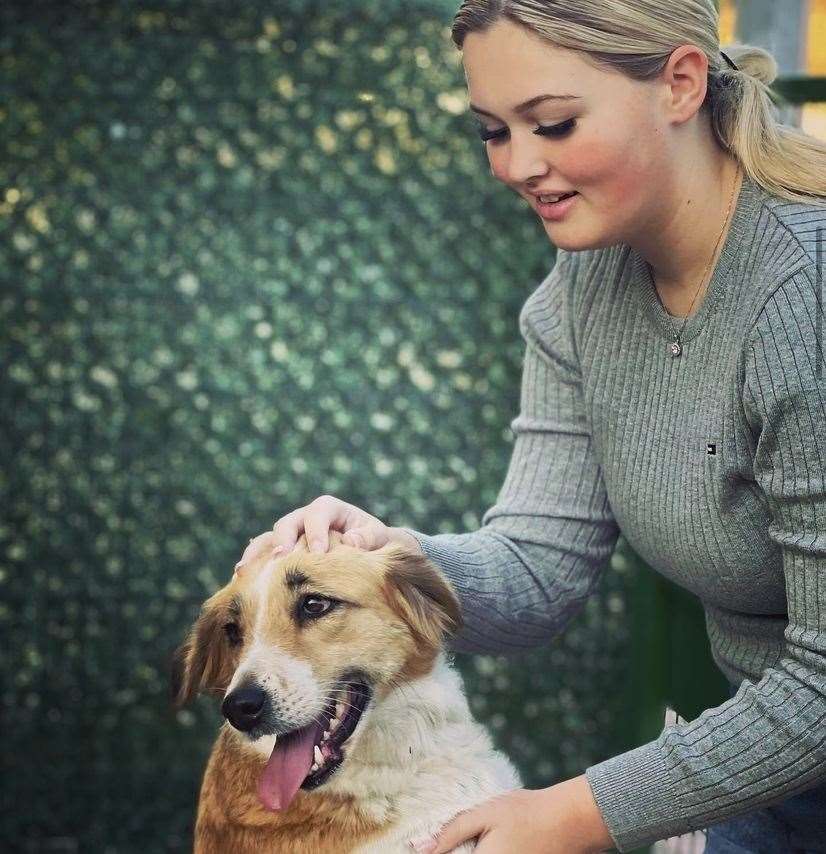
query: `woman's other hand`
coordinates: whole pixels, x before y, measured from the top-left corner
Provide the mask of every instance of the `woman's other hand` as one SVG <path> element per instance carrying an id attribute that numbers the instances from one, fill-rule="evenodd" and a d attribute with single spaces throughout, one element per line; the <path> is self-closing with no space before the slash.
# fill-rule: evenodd
<path id="1" fill-rule="evenodd" d="M 411 850 L 424 854 L 446 854 L 468 840 L 478 839 L 475 851 L 480 854 L 591 854 L 614 849 L 614 844 L 603 821 L 585 775 L 539 790 L 517 789 L 497 796 L 471 809 L 461 812 L 443 827 L 436 838 L 418 839 L 410 843 Z"/>
<path id="2" fill-rule="evenodd" d="M 292 511 L 276 521 L 272 530 L 264 532 L 251 540 L 235 568 L 236 573 L 242 571 L 244 566 L 265 551 L 270 551 L 274 554 L 287 554 L 292 551 L 300 537 L 305 534 L 310 551 L 322 553 L 327 551 L 329 544 L 329 531 L 333 529 L 341 532 L 343 544 L 370 551 L 378 549 L 390 542 L 397 542 L 418 553 L 422 553 L 418 541 L 403 529 L 387 526 L 382 521 L 363 510 L 331 495 L 321 495 L 309 504 Z"/>

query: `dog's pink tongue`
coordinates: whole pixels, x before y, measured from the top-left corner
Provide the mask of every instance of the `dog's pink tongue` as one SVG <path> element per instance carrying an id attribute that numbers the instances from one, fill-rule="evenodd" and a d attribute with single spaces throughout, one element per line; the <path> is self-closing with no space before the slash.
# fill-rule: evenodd
<path id="1" fill-rule="evenodd" d="M 259 781 L 258 788 L 258 795 L 265 807 L 273 811 L 286 809 L 294 798 L 303 781 L 309 772 L 314 760 L 314 745 L 321 732 L 320 726 L 313 725 L 277 738 L 276 744 Z"/>

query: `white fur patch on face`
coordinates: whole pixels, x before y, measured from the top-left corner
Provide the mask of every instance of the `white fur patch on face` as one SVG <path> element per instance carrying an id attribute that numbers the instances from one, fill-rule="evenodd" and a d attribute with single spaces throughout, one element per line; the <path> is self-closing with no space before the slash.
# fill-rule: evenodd
<path id="1" fill-rule="evenodd" d="M 274 560 L 263 566 L 251 592 L 256 601 L 256 622 L 252 635 L 250 647 L 240 661 L 227 689 L 225 696 L 244 684 L 254 684 L 268 693 L 271 705 L 279 720 L 279 725 L 288 730 L 300 728 L 312 722 L 329 702 L 329 698 L 319 684 L 310 663 L 288 653 L 266 638 L 266 620 L 267 610 L 263 605 L 270 594 L 275 564 Z M 267 741 L 272 746 L 275 740 L 271 735 L 257 740 L 261 742 Z"/>
<path id="2" fill-rule="evenodd" d="M 274 558 L 263 565 L 256 579 L 252 591 L 252 593 L 257 605 L 266 599 L 276 566 L 276 558 Z"/>

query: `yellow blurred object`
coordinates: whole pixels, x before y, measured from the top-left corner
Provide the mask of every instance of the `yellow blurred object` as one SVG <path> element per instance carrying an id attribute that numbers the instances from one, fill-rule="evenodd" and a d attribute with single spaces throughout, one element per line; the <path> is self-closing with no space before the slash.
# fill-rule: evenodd
<path id="1" fill-rule="evenodd" d="M 806 51 L 806 72 L 812 75 L 822 76 L 826 75 L 826 0 L 809 0 L 809 14 Z M 805 132 L 826 141 L 826 103 L 807 104 L 802 110 L 801 127 Z"/>
<path id="2" fill-rule="evenodd" d="M 806 36 L 806 73 L 816 75 L 826 75 L 826 0 L 809 0 L 809 17 Z M 803 109 L 800 121 L 800 126 L 805 132 L 822 139 L 826 140 L 826 104 L 807 104 Z"/>
<path id="3" fill-rule="evenodd" d="M 826 0 L 809 0 L 809 15 L 807 41 L 807 60 L 806 69 L 809 74 L 821 76 L 826 75 Z"/>
<path id="4" fill-rule="evenodd" d="M 719 23 L 720 43 L 725 46 L 735 41 L 737 13 L 733 0 L 721 0 L 719 12 Z"/>
<path id="5" fill-rule="evenodd" d="M 812 75 L 821 76 L 826 75 L 826 0 L 809 0 L 809 16 L 807 24 L 804 72 Z M 810 135 L 826 140 L 826 103 L 805 104 L 801 112 L 801 129 Z M 720 42 L 723 46 L 737 42 L 737 8 L 734 0 L 720 0 Z"/>

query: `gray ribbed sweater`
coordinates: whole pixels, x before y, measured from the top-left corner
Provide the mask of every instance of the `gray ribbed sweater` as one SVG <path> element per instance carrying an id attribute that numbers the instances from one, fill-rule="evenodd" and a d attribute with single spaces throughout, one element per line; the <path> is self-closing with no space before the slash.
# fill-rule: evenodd
<path id="1" fill-rule="evenodd" d="M 519 416 L 510 423 L 516 438 L 505 482 L 477 532 L 430 536 L 408 529 L 456 587 L 467 623 L 447 647 L 458 652 L 503 653 L 547 644 L 579 611 L 608 562 L 620 532 L 653 569 L 700 597 L 714 659 L 731 682 L 742 683 L 735 697 L 684 724 L 666 727 L 656 740 L 586 769 L 586 774 L 617 848 L 623 852 L 766 806 L 826 780 L 826 345 L 823 318 L 826 209 L 784 202 L 745 177 L 722 253 L 702 302 L 685 324 L 682 356 L 670 355 L 671 325 L 642 257 L 625 244 L 579 252 L 559 251 L 554 269 L 528 298 L 519 316 L 526 347 Z"/>

